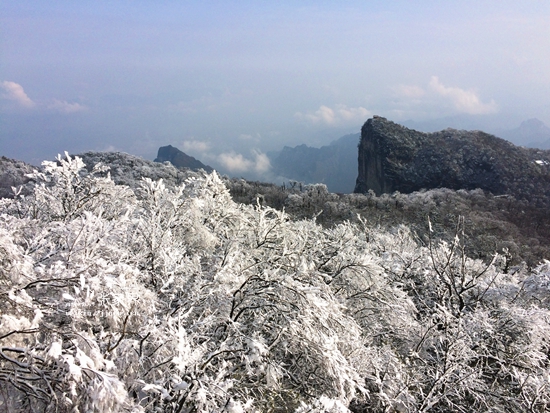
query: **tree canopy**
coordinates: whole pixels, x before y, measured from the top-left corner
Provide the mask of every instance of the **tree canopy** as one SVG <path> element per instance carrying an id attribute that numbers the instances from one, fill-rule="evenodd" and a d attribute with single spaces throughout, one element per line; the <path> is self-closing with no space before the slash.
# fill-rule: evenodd
<path id="1" fill-rule="evenodd" d="M 550 262 L 543 263 L 533 270 L 507 265 L 506 257 L 496 254 L 490 262 L 470 259 L 465 252 L 462 220 L 458 220 L 453 240 L 445 242 L 434 237 L 423 243 L 405 225 L 382 231 L 361 218 L 324 228 L 311 219 L 292 220 L 283 212 L 266 206 L 235 203 L 216 172 L 191 177 L 173 189 L 145 177 L 137 188 L 114 184 L 105 165 L 98 164 L 88 173 L 81 159 L 68 157 L 45 163 L 43 171 L 31 174 L 33 192 L 0 201 L 0 411 L 255 412 L 442 412 L 454 411 L 541 412 L 550 409 Z"/>

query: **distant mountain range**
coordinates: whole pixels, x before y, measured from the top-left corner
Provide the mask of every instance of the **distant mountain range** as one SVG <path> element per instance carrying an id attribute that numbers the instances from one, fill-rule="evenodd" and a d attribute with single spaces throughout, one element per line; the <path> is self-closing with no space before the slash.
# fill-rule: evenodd
<path id="1" fill-rule="evenodd" d="M 317 216 L 319 222 L 329 225 L 337 220 L 355 220 L 359 212 L 373 222 L 393 226 L 403 223 L 412 226 L 420 235 L 427 234 L 426 219 L 428 214 L 435 228 L 444 228 L 452 232 L 456 227 L 458 217 L 463 216 L 472 235 L 469 239 L 471 253 L 480 259 L 504 248 L 520 261 L 533 265 L 548 257 L 550 234 L 550 151 L 521 147 L 483 132 L 448 129 L 433 133 L 426 133 L 407 128 L 380 117 L 368 120 L 362 129 L 363 135 L 347 135 L 329 145 L 317 148 L 300 145 L 271 155 L 273 170 L 290 179 L 307 183 L 324 182 L 332 192 L 340 192 L 348 194 L 331 194 L 318 187 L 298 185 L 291 188 L 263 182 L 223 177 L 234 199 L 245 203 L 256 204 L 260 198 L 265 205 L 284 209 L 295 216 L 306 217 Z M 98 163 L 109 166 L 109 174 L 115 183 L 140 189 L 142 177 L 163 181 L 168 188 L 184 183 L 189 177 L 199 177 L 203 173 L 191 170 L 193 166 L 206 170 L 207 166 L 173 147 L 159 150 L 158 163 L 127 154 L 112 152 L 88 152 L 79 154 L 89 171 Z M 18 161 L 0 157 L 0 198 L 13 197 L 12 187 L 18 187 L 25 196 L 32 192 L 34 181 L 26 175 L 39 168 Z M 182 164 L 177 168 L 168 159 L 199 162 Z M 357 181 L 356 194 L 350 194 Z"/>
<path id="2" fill-rule="evenodd" d="M 534 118 L 522 122 L 519 127 L 509 130 L 501 132 L 501 133 L 497 135 L 518 145 L 534 148 L 545 149 L 550 149 L 550 128 L 538 119 Z"/>
<path id="3" fill-rule="evenodd" d="M 318 148 L 309 146 L 304 144 L 293 147 L 285 146 L 281 151 L 267 153 L 272 167 L 271 174 L 278 182 L 293 181 L 302 182 L 306 184 L 315 183 L 325 183 L 331 193 L 351 193 L 354 189 L 358 172 L 358 153 L 357 149 L 361 135 L 357 133 L 343 136 L 328 145 Z M 550 128 L 538 119 L 530 119 L 521 123 L 519 127 L 508 130 L 502 130 L 493 134 L 517 145 L 542 149 L 550 149 Z M 201 169 L 212 172 L 213 168 L 186 154 L 173 146 L 169 145 L 160 148 L 155 162 L 163 162 L 168 161 L 178 168 Z M 414 130 L 428 132 L 446 129 L 445 122 L 466 127 L 468 119 L 438 119 L 430 122 L 403 122 L 404 125 Z"/>
<path id="4" fill-rule="evenodd" d="M 304 144 L 293 147 L 285 146 L 282 151 L 268 154 L 275 174 L 289 180 L 294 180 L 306 183 L 325 183 L 331 192 L 348 193 L 353 191 L 358 171 L 358 154 L 357 149 L 360 139 L 360 134 L 351 134 L 344 136 L 328 145 L 320 148 L 310 147 Z M 550 128 L 538 119 L 530 119 L 521 123 L 520 127 L 495 133 L 499 137 L 503 138 L 517 145 L 524 146 L 531 148 L 550 149 Z M 437 121 L 432 124 L 410 122 L 404 122 L 404 124 L 416 130 L 435 131 L 447 128 L 443 120 Z"/>
<path id="5" fill-rule="evenodd" d="M 360 133 L 346 135 L 326 146 L 319 148 L 310 147 L 304 144 L 292 148 L 285 146 L 281 152 L 268 154 L 274 173 L 286 180 L 293 180 L 306 183 L 325 183 L 330 191 L 338 193 L 352 193 L 357 175 L 357 148 L 360 138 Z"/>

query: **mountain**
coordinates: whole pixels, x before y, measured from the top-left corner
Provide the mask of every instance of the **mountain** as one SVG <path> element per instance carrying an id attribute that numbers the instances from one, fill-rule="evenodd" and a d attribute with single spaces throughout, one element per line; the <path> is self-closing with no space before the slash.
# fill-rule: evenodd
<path id="1" fill-rule="evenodd" d="M 159 148 L 157 157 L 153 162 L 164 162 L 168 161 L 178 168 L 188 168 L 194 170 L 203 169 L 208 172 L 212 172 L 213 168 L 209 166 L 204 164 L 198 160 L 193 157 L 186 154 L 180 150 L 170 145 L 162 147 Z"/>
<path id="2" fill-rule="evenodd" d="M 532 118 L 521 123 L 519 127 L 513 129 L 500 132 L 498 135 L 518 145 L 521 145 L 533 148 L 550 149 L 550 128 L 538 119 Z"/>
<path id="3" fill-rule="evenodd" d="M 470 256 L 489 260 L 496 251 L 507 251 L 514 263 L 526 262 L 530 266 L 537 265 L 542 259 L 550 257 L 550 203 L 544 195 L 549 188 L 540 183 L 548 169 L 548 152 L 522 148 L 529 158 L 526 163 L 532 162 L 539 170 L 540 176 L 531 181 L 511 162 L 520 183 L 526 188 L 523 197 L 505 196 L 478 189 L 466 190 L 454 190 L 440 187 L 409 193 L 401 192 L 383 193 L 377 197 L 372 190 L 365 194 L 352 193 L 342 194 L 329 193 L 318 185 L 286 187 L 279 185 L 226 177 L 222 179 L 236 202 L 255 205 L 260 201 L 264 205 L 284 210 L 295 218 L 310 218 L 315 215 L 317 223 L 328 226 L 344 221 L 358 222 L 358 215 L 368 219 L 371 224 L 392 228 L 401 225 L 408 225 L 419 237 L 427 236 L 426 217 L 430 216 L 434 234 L 452 234 L 459 219 L 465 224 L 468 241 L 467 251 Z M 185 169 L 178 169 L 168 162 L 158 163 L 120 152 L 88 152 L 77 155 L 83 160 L 89 172 L 98 163 L 108 166 L 111 179 L 117 184 L 125 185 L 140 193 L 143 183 L 142 178 L 146 177 L 155 181 L 162 179 L 164 185 L 170 189 L 185 182 L 188 178 L 201 179 L 203 173 Z M 21 194 L 30 195 L 37 181 L 24 176 L 36 169 L 43 172 L 42 167 L 34 167 L 18 161 L 0 157 L 0 198 L 13 197 L 12 186 L 23 185 Z M 393 129 L 392 134 L 397 136 L 403 132 L 403 127 L 386 121 L 386 130 Z M 374 119 L 383 125 L 383 119 Z M 356 160 L 358 154 L 356 149 L 354 156 Z M 408 130 L 411 135 L 416 131 Z M 447 240 L 452 243 L 452 236 Z"/>
<path id="4" fill-rule="evenodd" d="M 118 185 L 126 185 L 134 189 L 139 188 L 142 178 L 149 178 L 155 181 L 162 180 L 166 187 L 171 188 L 181 184 L 188 178 L 200 176 L 200 174 L 190 169 L 180 169 L 169 163 L 163 163 L 155 162 L 122 152 L 86 152 L 70 156 L 81 158 L 87 171 L 91 172 L 96 164 L 106 165 L 111 179 Z M 21 194 L 26 195 L 31 192 L 34 182 L 27 175 L 36 170 L 43 171 L 42 166 L 36 167 L 21 161 L 7 158 L 3 156 L 0 159 L 0 198 L 13 198 L 13 192 L 12 187 L 21 188 Z"/>
<path id="5" fill-rule="evenodd" d="M 164 184 L 170 188 L 182 184 L 185 180 L 191 176 L 199 175 L 191 169 L 181 169 L 176 167 L 171 163 L 163 163 L 146 160 L 136 156 L 120 152 L 86 152 L 77 155 L 84 163 L 88 172 L 92 171 L 94 165 L 101 163 L 109 167 L 109 173 L 114 182 L 118 185 L 126 185 L 134 189 L 139 187 L 142 178 L 149 178 L 155 181 L 162 179 Z"/>
<path id="6" fill-rule="evenodd" d="M 357 171 L 357 145 L 361 134 L 356 133 L 343 136 L 329 145 L 318 148 L 310 147 L 304 144 L 292 148 L 285 146 L 281 152 L 271 156 L 270 160 L 274 173 L 286 179 L 309 183 L 325 183 L 331 192 L 346 193 L 352 193 Z"/>
<path id="7" fill-rule="evenodd" d="M 366 122 L 362 128 L 359 150 L 359 166 L 355 192 L 362 193 L 372 190 L 377 194 L 398 192 L 409 193 L 423 189 L 446 188 L 457 190 L 463 189 L 470 190 L 478 188 L 488 191 L 495 195 L 512 195 L 519 199 L 540 202 L 550 206 L 550 151 L 545 151 L 518 147 L 505 140 L 480 131 L 462 131 L 450 129 L 432 133 L 425 133 L 406 128 L 381 117 L 374 117 Z"/>

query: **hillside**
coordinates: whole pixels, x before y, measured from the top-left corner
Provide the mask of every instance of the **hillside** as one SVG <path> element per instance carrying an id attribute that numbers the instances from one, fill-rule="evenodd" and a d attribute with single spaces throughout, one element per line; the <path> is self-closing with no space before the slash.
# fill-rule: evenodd
<path id="1" fill-rule="evenodd" d="M 507 256 L 498 254 L 486 262 L 467 257 L 463 220 L 459 219 L 448 242 L 431 230 L 424 241 L 403 224 L 385 229 L 366 216 L 322 226 L 310 218 L 293 217 L 264 205 L 267 197 L 257 197 L 256 206 L 233 202 L 226 185 L 232 182 L 251 196 L 259 186 L 244 181 L 222 181 L 216 173 L 195 172 L 174 188 L 146 178 L 130 186 L 114 183 L 104 164 L 85 166 L 81 158 L 68 156 L 48 163 L 29 176 L 28 195 L 0 200 L 0 392 L 0 407 L 6 411 L 189 412 L 193 411 L 333 413 L 396 412 L 546 412 L 550 407 L 550 326 L 550 297 L 548 293 L 550 266 L 546 263 L 535 267 L 511 266 Z M 318 207 L 337 208 L 337 196 L 318 183 L 288 194 L 284 203 L 306 214 Z M 135 161 L 142 173 L 149 168 L 128 155 L 118 155 L 116 171 Z M 379 202 L 382 209 L 391 204 L 380 198 L 350 193 L 348 200 Z M 171 166 L 158 164 L 149 172 L 170 177 Z M 474 201 L 475 190 L 464 197 Z M 431 198 L 417 193 L 424 203 Z"/>
<path id="2" fill-rule="evenodd" d="M 437 236 L 452 241 L 459 217 L 464 217 L 464 228 L 466 239 L 466 251 L 470 257 L 490 260 L 495 252 L 509 254 L 510 266 L 524 262 L 533 268 L 544 259 L 550 258 L 550 214 L 547 207 L 534 205 L 527 200 L 519 200 L 512 196 L 495 195 L 483 190 L 462 190 L 456 191 L 442 188 L 415 192 L 409 194 L 399 193 L 377 195 L 372 191 L 366 194 L 331 194 L 323 184 L 298 185 L 284 188 L 270 183 L 254 182 L 224 177 L 224 182 L 235 201 L 245 204 L 257 205 L 258 197 L 263 204 L 280 210 L 284 209 L 293 219 L 305 219 L 316 216 L 317 222 L 328 228 L 345 220 L 358 222 L 358 214 L 374 225 L 390 229 L 403 224 L 409 226 L 420 239 L 427 240 L 429 216 Z M 168 163 L 153 162 L 123 153 L 88 152 L 80 155 L 89 171 L 97 162 L 109 166 L 109 173 L 114 182 L 138 189 L 142 178 L 146 177 L 156 180 L 161 179 L 169 189 L 181 184 L 187 179 L 199 176 L 197 172 L 179 169 Z M 29 178 L 24 176 L 35 168 L 18 161 L 3 158 L 0 164 L 0 176 L 5 176 L 4 194 L 13 194 L 11 187 L 16 182 L 26 182 Z M 32 181 L 23 188 L 23 193 L 28 193 L 32 187 Z"/>

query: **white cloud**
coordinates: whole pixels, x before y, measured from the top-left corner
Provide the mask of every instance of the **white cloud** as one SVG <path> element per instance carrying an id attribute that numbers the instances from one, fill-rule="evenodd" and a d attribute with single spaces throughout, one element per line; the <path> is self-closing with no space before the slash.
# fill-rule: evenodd
<path id="1" fill-rule="evenodd" d="M 269 159 L 266 154 L 262 153 L 258 151 L 253 151 L 255 158 L 254 170 L 258 173 L 264 173 L 268 172 L 271 168 L 270 160 Z"/>
<path id="2" fill-rule="evenodd" d="M 63 113 L 74 113 L 83 111 L 87 110 L 87 107 L 78 103 L 70 103 L 66 101 L 62 100 L 54 99 L 52 103 L 48 105 L 48 109 L 54 110 Z"/>
<path id="3" fill-rule="evenodd" d="M 343 105 L 341 105 L 336 108 L 337 118 L 339 117 L 345 121 L 357 121 L 355 120 L 365 121 L 373 114 L 366 109 L 362 107 L 352 108 L 348 108 Z"/>
<path id="4" fill-rule="evenodd" d="M 218 156 L 218 160 L 229 172 L 234 173 L 250 172 L 253 171 L 257 173 L 265 173 L 269 171 L 271 167 L 269 159 L 266 155 L 258 151 L 255 150 L 251 152 L 254 156 L 254 160 L 248 159 L 241 154 L 233 152 L 223 153 Z"/>
<path id="5" fill-rule="evenodd" d="M 304 114 L 298 111 L 295 115 L 296 118 L 308 121 L 314 124 L 323 123 L 327 125 L 335 125 L 357 121 L 364 121 L 373 114 L 370 111 L 363 107 L 349 108 L 345 105 L 337 105 L 334 109 L 324 105 L 322 105 L 318 110 L 312 113 L 311 112 Z"/>
<path id="6" fill-rule="evenodd" d="M 437 76 L 432 76 L 430 83 L 430 88 L 438 94 L 449 99 L 456 109 L 462 112 L 470 114 L 485 114 L 496 113 L 498 109 L 497 105 L 493 99 L 490 103 L 483 103 L 474 91 L 466 90 L 456 87 L 448 87 L 443 85 L 439 80 Z"/>
<path id="7" fill-rule="evenodd" d="M 321 122 L 329 124 L 333 124 L 335 120 L 335 116 L 334 111 L 330 108 L 326 106 L 322 105 L 316 112 L 303 114 L 301 112 L 297 112 L 295 115 L 296 118 L 305 120 L 309 121 L 313 123 L 317 123 Z"/>
<path id="8" fill-rule="evenodd" d="M 20 106 L 27 108 L 31 108 L 37 105 L 36 103 L 28 97 L 23 88 L 20 84 L 14 82 L 8 81 L 3 81 L 0 86 L 5 92 L 1 96 L 6 99 L 16 102 Z"/>
<path id="9" fill-rule="evenodd" d="M 238 154 L 232 151 L 228 153 L 223 153 L 218 156 L 218 161 L 228 170 L 233 173 L 238 172 L 246 172 L 250 170 L 253 164 L 253 162 L 248 159 L 244 158 L 242 154 Z"/>
<path id="10" fill-rule="evenodd" d="M 183 141 L 183 151 L 186 152 L 205 152 L 209 150 L 210 149 L 210 145 L 208 142 L 196 140 L 185 140 L 187 141 Z"/>
<path id="11" fill-rule="evenodd" d="M 38 106 L 41 108 L 45 108 L 63 113 L 73 113 L 87 110 L 87 107 L 78 103 L 70 103 L 64 100 L 54 99 L 49 104 L 45 102 L 38 104 L 28 97 L 21 85 L 17 83 L 9 81 L 4 81 L 0 83 L 0 87 L 4 92 L 0 96 L 5 99 L 15 102 L 18 106 L 26 108 L 32 108 Z"/>

